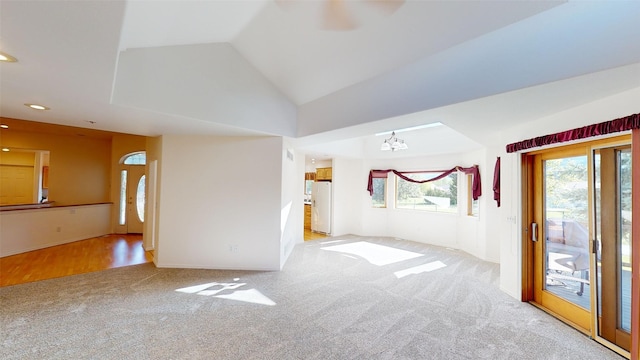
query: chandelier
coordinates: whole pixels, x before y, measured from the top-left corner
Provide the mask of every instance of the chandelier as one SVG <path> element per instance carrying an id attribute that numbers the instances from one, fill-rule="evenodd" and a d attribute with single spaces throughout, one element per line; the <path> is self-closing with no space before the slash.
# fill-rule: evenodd
<path id="1" fill-rule="evenodd" d="M 383 151 L 387 151 L 392 150 L 390 151 L 403 150 L 408 149 L 408 145 L 403 140 L 396 137 L 395 132 L 392 132 L 391 137 L 387 139 L 385 139 L 381 146 L 381 150 Z"/>

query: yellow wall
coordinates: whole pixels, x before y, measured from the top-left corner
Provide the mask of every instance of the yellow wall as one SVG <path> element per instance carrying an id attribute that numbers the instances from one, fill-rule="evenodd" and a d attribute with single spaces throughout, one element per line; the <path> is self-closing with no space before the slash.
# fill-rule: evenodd
<path id="1" fill-rule="evenodd" d="M 31 166 L 33 167 L 35 164 L 35 152 L 11 151 L 9 152 L 0 152 L 0 164 L 3 165 Z"/>
<path id="2" fill-rule="evenodd" d="M 84 136 L 62 135 L 4 130 L 0 139 L 0 146 L 24 150 L 50 150 L 49 190 L 49 199 L 59 205 L 91 204 L 111 201 L 110 196 L 111 154 L 111 140 L 107 138 L 93 138 Z"/>

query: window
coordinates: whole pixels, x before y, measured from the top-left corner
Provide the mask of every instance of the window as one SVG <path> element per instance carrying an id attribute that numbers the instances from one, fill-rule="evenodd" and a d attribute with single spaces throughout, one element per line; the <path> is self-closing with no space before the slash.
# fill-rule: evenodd
<path id="1" fill-rule="evenodd" d="M 127 190 L 127 170 L 122 170 L 120 180 L 121 181 L 120 186 L 120 197 L 119 220 L 119 225 L 125 225 L 126 221 L 126 208 L 127 204 L 126 200 Z"/>
<path id="2" fill-rule="evenodd" d="M 472 188 L 473 184 L 473 177 L 470 173 L 466 176 L 467 180 L 467 215 L 477 217 L 479 213 L 479 201 L 473 199 L 473 192 Z"/>
<path id="3" fill-rule="evenodd" d="M 137 214 L 140 221 L 140 222 L 144 222 L 145 199 L 145 175 L 143 175 L 140 179 L 137 186 L 136 203 Z"/>
<path id="4" fill-rule="evenodd" d="M 139 153 L 134 153 L 126 156 L 122 161 L 123 164 L 128 165 L 145 165 L 146 163 L 146 153 L 144 152 L 137 152 Z"/>
<path id="5" fill-rule="evenodd" d="M 375 208 L 386 208 L 386 186 L 387 178 L 373 178 L 373 183 L 372 206 Z"/>
<path id="6" fill-rule="evenodd" d="M 396 198 L 396 208 L 401 209 L 424 210 L 428 211 L 454 213 L 457 212 L 457 188 L 458 176 L 457 171 L 441 179 L 420 184 L 406 181 L 397 177 Z M 435 178 L 443 173 L 440 172 L 425 172 L 421 173 L 410 174 L 410 178 L 417 180 L 426 180 Z"/>

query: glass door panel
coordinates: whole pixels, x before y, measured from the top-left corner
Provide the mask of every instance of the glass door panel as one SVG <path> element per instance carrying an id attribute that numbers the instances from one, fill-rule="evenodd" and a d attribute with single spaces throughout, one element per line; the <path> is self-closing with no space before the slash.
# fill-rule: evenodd
<path id="1" fill-rule="evenodd" d="M 631 312 L 631 173 L 631 150 L 629 146 L 599 149 L 594 151 L 594 162 L 595 220 L 597 245 L 596 250 L 596 271 L 598 315 L 597 319 L 598 327 L 598 336 L 624 349 L 629 351 Z"/>
<path id="2" fill-rule="evenodd" d="M 584 332 L 591 332 L 592 326 L 590 268 L 591 264 L 590 243 L 590 189 L 589 185 L 590 173 L 590 155 L 587 147 L 573 147 L 569 149 L 551 150 L 535 155 L 531 160 L 533 166 L 532 183 L 533 214 L 531 227 L 533 286 L 533 302 L 546 309 Z"/>
<path id="3" fill-rule="evenodd" d="M 545 231 L 544 245 L 545 259 L 545 280 L 543 284 L 545 290 L 586 310 L 590 310 L 589 267 L 590 269 L 589 236 L 588 174 L 587 155 L 543 160 L 543 215 Z"/>

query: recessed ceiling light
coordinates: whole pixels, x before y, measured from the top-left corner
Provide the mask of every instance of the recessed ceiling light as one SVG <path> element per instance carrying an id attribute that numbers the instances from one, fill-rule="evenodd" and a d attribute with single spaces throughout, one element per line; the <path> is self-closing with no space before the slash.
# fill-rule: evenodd
<path id="1" fill-rule="evenodd" d="M 41 105 L 37 104 L 33 104 L 25 103 L 24 105 L 29 107 L 33 109 L 40 110 L 48 110 L 51 108 Z"/>
<path id="2" fill-rule="evenodd" d="M 0 128 L 4 129 L 8 129 L 9 127 L 8 125 L 4 124 L 0 124 Z"/>
<path id="3" fill-rule="evenodd" d="M 11 150 L 8 148 L 2 148 L 2 151 L 4 152 L 8 152 Z"/>
<path id="4" fill-rule="evenodd" d="M 1 52 L 0 53 L 0 61 L 7 62 L 17 62 L 17 59 L 14 57 L 8 54 Z"/>

